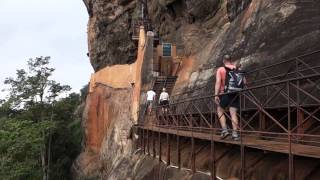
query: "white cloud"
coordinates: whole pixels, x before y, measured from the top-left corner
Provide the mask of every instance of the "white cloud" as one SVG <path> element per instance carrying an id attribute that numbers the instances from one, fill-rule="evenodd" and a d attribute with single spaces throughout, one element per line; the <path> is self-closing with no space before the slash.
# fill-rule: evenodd
<path id="1" fill-rule="evenodd" d="M 81 0 L 0 0 L 0 65 L 1 69 L 0 78 L 1 83 L 0 88 L 1 89 L 3 80 L 9 76 L 14 76 L 15 70 L 21 68 L 25 67 L 26 60 L 32 57 L 43 56 L 51 56 L 52 65 L 57 69 L 53 78 L 62 83 L 71 85 L 76 92 L 88 82 L 92 70 L 88 58 L 86 57 L 87 47 L 86 28 L 88 17 L 85 7 Z M 3 98 L 3 93 L 0 93 L 0 98 Z"/>

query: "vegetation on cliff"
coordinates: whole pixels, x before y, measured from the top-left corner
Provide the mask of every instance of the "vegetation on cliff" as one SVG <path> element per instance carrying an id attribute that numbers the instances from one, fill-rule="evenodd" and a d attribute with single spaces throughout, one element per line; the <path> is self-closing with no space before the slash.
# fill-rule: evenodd
<path id="1" fill-rule="evenodd" d="M 11 77 L 4 80 L 8 88 L 9 95 L 5 100 L 1 100 L 0 109 L 0 179 L 41 179 L 45 180 L 52 179 L 70 179 L 70 168 L 75 157 L 80 153 L 81 145 L 81 129 L 80 112 L 81 96 L 75 93 L 71 93 L 66 97 L 67 92 L 71 90 L 69 86 L 61 84 L 51 79 L 53 73 L 55 69 L 50 67 L 49 63 L 50 57 L 40 57 L 28 60 L 28 70 L 23 69 L 17 70 L 15 79 Z"/>

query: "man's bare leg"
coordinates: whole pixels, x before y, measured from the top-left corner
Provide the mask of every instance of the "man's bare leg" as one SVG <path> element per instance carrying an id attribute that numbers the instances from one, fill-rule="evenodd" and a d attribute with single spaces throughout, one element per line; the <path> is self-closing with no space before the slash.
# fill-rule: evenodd
<path id="1" fill-rule="evenodd" d="M 238 123 L 239 125 L 238 121 L 239 122 L 237 114 L 237 110 L 239 109 L 232 107 L 229 108 L 230 112 L 232 123 L 233 130 L 237 130 L 238 128 Z"/>
<path id="2" fill-rule="evenodd" d="M 217 109 L 218 114 L 221 127 L 222 127 L 221 136 L 222 139 L 226 138 L 229 134 L 226 123 L 226 118 L 224 114 L 225 110 L 222 107 L 218 106 Z"/>
<path id="3" fill-rule="evenodd" d="M 151 103 L 150 105 L 149 103 L 148 110 L 148 114 L 151 115 L 152 107 Z"/>
<path id="4" fill-rule="evenodd" d="M 237 114 L 237 110 L 239 109 L 232 107 L 231 106 L 229 110 L 230 112 L 231 118 L 233 129 L 232 137 L 236 140 L 240 139 L 239 138 L 239 136 L 237 132 L 239 125 L 238 127 L 239 123 L 238 117 Z"/>
<path id="5" fill-rule="evenodd" d="M 225 111 L 222 107 L 218 106 L 217 109 L 218 116 L 220 124 L 222 128 L 223 129 L 227 129 L 226 120 L 226 118 L 224 114 Z"/>

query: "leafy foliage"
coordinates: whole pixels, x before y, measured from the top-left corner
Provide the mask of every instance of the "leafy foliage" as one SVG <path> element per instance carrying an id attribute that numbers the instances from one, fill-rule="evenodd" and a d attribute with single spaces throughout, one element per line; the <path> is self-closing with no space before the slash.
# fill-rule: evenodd
<path id="1" fill-rule="evenodd" d="M 50 79 L 55 69 L 49 66 L 50 57 L 36 57 L 38 58 L 28 60 L 28 70 L 23 69 L 17 70 L 15 78 L 7 78 L 4 83 L 9 87 L 9 97 L 5 100 L 1 100 L 0 105 L 0 179 L 47 179 L 71 179 L 69 171 L 73 161 L 80 152 L 82 137 L 80 113 L 75 113 L 81 103 L 81 98 L 79 94 L 73 93 L 67 97 L 59 99 L 60 95 L 65 93 L 71 90 L 70 86 L 64 85 Z"/>
<path id="2" fill-rule="evenodd" d="M 20 108 L 24 105 L 33 105 L 38 102 L 42 103 L 45 101 L 49 102 L 53 100 L 61 93 L 71 90 L 70 86 L 60 84 L 53 80 L 49 79 L 55 69 L 50 67 L 49 68 L 49 63 L 50 57 L 38 57 L 34 59 L 29 59 L 27 63 L 28 65 L 28 71 L 21 69 L 17 70 L 15 79 L 11 77 L 7 78 L 4 83 L 10 86 L 9 90 L 10 94 L 9 103 L 15 108 Z"/>
<path id="3" fill-rule="evenodd" d="M 80 95 L 73 93 L 68 97 L 57 102 L 54 106 L 54 120 L 57 124 L 57 130 L 53 132 L 52 147 L 52 162 L 53 164 L 52 169 L 51 178 L 60 180 L 67 179 L 71 179 L 70 174 L 70 169 L 73 161 L 80 152 L 83 132 L 81 126 L 81 120 L 77 114 L 75 114 L 75 111 L 80 102 Z"/>
<path id="4" fill-rule="evenodd" d="M 41 167 L 38 160 L 39 155 L 41 147 L 44 142 L 45 138 L 42 137 L 42 132 L 46 130 L 53 129 L 55 126 L 53 122 L 44 121 L 39 123 L 35 123 L 31 121 L 25 120 L 8 119 L 2 118 L 0 121 L 0 175 L 1 179 L 40 179 L 41 175 Z"/>

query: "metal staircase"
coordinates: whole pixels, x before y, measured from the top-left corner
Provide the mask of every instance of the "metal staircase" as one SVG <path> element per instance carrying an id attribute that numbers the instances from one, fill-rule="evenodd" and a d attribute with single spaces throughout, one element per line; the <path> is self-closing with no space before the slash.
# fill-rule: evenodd
<path id="1" fill-rule="evenodd" d="M 163 88 L 166 88 L 166 90 L 168 93 L 170 95 L 174 87 L 177 77 L 178 76 L 160 76 L 156 78 L 154 82 L 153 89 L 156 93 L 157 94 L 157 98 L 159 98 L 160 94 L 161 93 Z"/>

